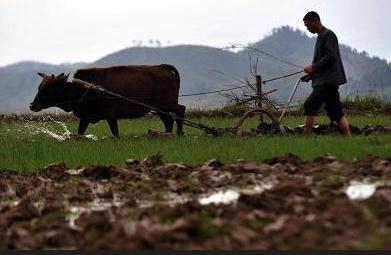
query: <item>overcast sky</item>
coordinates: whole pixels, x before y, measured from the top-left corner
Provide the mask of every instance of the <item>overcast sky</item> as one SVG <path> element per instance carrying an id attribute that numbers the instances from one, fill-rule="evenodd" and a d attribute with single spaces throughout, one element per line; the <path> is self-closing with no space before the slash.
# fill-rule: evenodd
<path id="1" fill-rule="evenodd" d="M 347 44 L 361 51 L 365 50 L 371 55 L 376 55 L 391 61 L 391 20 L 390 16 L 391 0 L 277 0 L 152 0 L 25 0 L 0 0 L 0 66 L 24 60 L 32 60 L 57 64 L 67 62 L 93 61 L 107 54 L 133 45 L 137 41 L 143 41 L 147 47 L 150 39 L 159 40 L 163 45 L 194 44 L 222 47 L 235 43 L 247 44 L 261 39 L 276 27 L 287 25 L 305 30 L 301 19 L 307 11 L 314 10 L 320 14 L 324 25 L 335 31 L 341 43 Z"/>

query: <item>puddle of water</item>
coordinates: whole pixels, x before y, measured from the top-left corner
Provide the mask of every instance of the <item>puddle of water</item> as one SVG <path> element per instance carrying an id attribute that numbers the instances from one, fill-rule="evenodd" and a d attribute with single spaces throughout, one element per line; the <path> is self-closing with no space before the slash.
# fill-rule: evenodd
<path id="1" fill-rule="evenodd" d="M 349 199 L 354 200 L 364 200 L 369 198 L 374 194 L 379 183 L 372 183 L 362 182 L 352 181 L 348 187 L 346 188 L 345 192 L 349 198 Z"/>
<path id="2" fill-rule="evenodd" d="M 215 204 L 227 204 L 236 202 L 240 196 L 240 194 L 258 194 L 273 187 L 273 182 L 268 183 L 263 183 L 253 186 L 241 189 L 234 188 L 226 190 L 221 190 L 211 194 L 202 196 L 198 198 L 198 202 L 202 205 Z M 75 223 L 82 213 L 86 212 L 88 213 L 96 211 L 103 211 L 113 207 L 119 207 L 124 204 L 119 200 L 117 195 L 114 192 L 112 201 L 107 201 L 99 199 L 95 199 L 91 202 L 80 206 L 68 206 L 69 212 L 66 218 L 70 227 L 74 229 L 78 230 L 78 227 Z M 182 204 L 193 200 L 192 196 L 184 195 L 179 195 L 170 191 L 165 197 L 165 201 L 137 201 L 138 207 L 141 208 L 149 208 L 154 206 L 157 204 L 166 204 L 170 206 L 175 206 L 178 204 Z M 67 170 L 74 174 L 78 174 L 82 169 L 76 170 Z M 98 185 L 95 192 L 102 192 L 103 186 L 101 187 Z"/>
<path id="3" fill-rule="evenodd" d="M 75 222 L 85 210 L 84 209 L 86 208 L 78 207 L 70 207 L 69 210 L 69 212 L 66 218 L 66 219 L 68 222 L 69 227 L 72 229 L 78 230 L 79 228 L 75 223 Z"/>
<path id="4" fill-rule="evenodd" d="M 114 206 L 115 207 L 119 207 L 123 205 L 123 202 L 119 201 L 118 197 L 114 194 L 114 199 L 110 202 L 99 199 L 95 199 L 91 202 L 83 205 L 81 206 L 69 206 L 68 208 L 69 212 L 65 219 L 69 222 L 68 223 L 69 227 L 73 229 L 78 230 L 79 228 L 75 223 L 75 221 L 79 218 L 81 214 L 85 212 L 89 213 L 99 211 L 104 211 Z"/>
<path id="5" fill-rule="evenodd" d="M 18 205 L 21 200 L 16 196 L 16 192 L 15 188 L 11 187 L 12 186 L 7 186 L 7 187 L 6 191 L 2 193 L 2 199 L 1 197 L 0 204 L 8 205 L 13 206 L 14 206 Z"/>
<path id="6" fill-rule="evenodd" d="M 319 124 L 315 124 L 314 123 L 313 128 L 317 129 L 315 128 L 319 128 Z M 306 126 L 302 124 L 303 125 L 296 126 L 299 128 L 303 128 Z"/>
<path id="7" fill-rule="evenodd" d="M 17 198 L 13 199 L 0 201 L 0 204 L 3 205 L 10 205 L 12 207 L 16 206 L 22 201 L 19 199 L 15 199 Z"/>
<path id="8" fill-rule="evenodd" d="M 33 205 L 39 212 L 43 212 L 41 211 L 45 208 L 44 207 L 45 204 L 43 200 L 39 200 L 41 201 L 34 202 Z"/>
<path id="9" fill-rule="evenodd" d="M 85 168 L 83 167 L 79 169 L 71 169 L 64 171 L 70 175 L 79 175 L 83 172 Z"/>
<path id="10" fill-rule="evenodd" d="M 11 205 L 12 206 L 17 206 L 20 202 L 22 200 L 14 200 L 10 203 Z"/>
<path id="11" fill-rule="evenodd" d="M 2 199 L 0 200 L 0 204 L 3 205 L 17 206 L 20 203 L 21 199 L 19 199 L 16 195 L 16 191 L 14 187 L 8 186 L 6 191 L 2 194 Z"/>
<path id="12" fill-rule="evenodd" d="M 139 208 L 144 209 L 150 208 L 154 206 L 157 203 L 153 201 L 139 200 L 137 202 Z"/>
<path id="13" fill-rule="evenodd" d="M 206 197 L 202 198 L 199 199 L 199 203 L 203 205 L 214 204 L 227 204 L 231 203 L 235 201 L 239 198 L 240 194 L 238 191 L 232 190 L 229 190 L 225 191 L 220 191 L 212 194 Z"/>
<path id="14" fill-rule="evenodd" d="M 201 205 L 216 204 L 227 204 L 236 202 L 240 196 L 240 194 L 245 194 L 250 195 L 255 194 L 259 194 L 266 190 L 271 189 L 274 185 L 275 181 L 271 181 L 266 183 L 262 183 L 252 186 L 240 189 L 238 188 L 234 188 L 226 190 L 220 190 L 213 193 L 201 195 L 196 198 Z M 142 200 L 137 202 L 139 208 L 150 208 L 158 204 L 168 205 L 173 207 L 179 204 L 183 204 L 187 202 L 195 200 L 193 196 L 184 194 L 180 195 L 173 192 L 170 192 L 165 195 L 164 201 L 154 201 Z"/>
<path id="15" fill-rule="evenodd" d="M 216 192 L 204 197 L 199 198 L 199 203 L 203 205 L 214 204 L 227 204 L 232 203 L 237 201 L 240 196 L 240 194 L 246 194 L 250 195 L 255 194 L 259 194 L 268 189 L 272 189 L 273 185 L 272 183 L 263 183 L 252 187 L 241 189 L 232 189 L 224 191 L 220 191 Z"/>
<path id="16" fill-rule="evenodd" d="M 102 137 L 103 138 L 96 137 L 98 136 L 91 134 L 85 135 L 85 137 L 87 137 L 85 138 L 96 141 L 104 138 Z"/>
<path id="17" fill-rule="evenodd" d="M 165 197 L 167 201 L 168 205 L 172 206 L 176 206 L 178 204 L 183 204 L 191 200 L 190 196 L 186 195 L 178 195 L 177 193 L 169 192 Z"/>
<path id="18" fill-rule="evenodd" d="M 173 207 L 174 207 L 179 204 L 183 204 L 185 203 L 193 200 L 190 195 L 179 195 L 173 192 L 169 192 L 164 196 L 164 200 L 160 201 L 140 200 L 136 201 L 139 208 L 145 209 L 153 207 L 158 204 L 161 205 L 167 205 Z"/>

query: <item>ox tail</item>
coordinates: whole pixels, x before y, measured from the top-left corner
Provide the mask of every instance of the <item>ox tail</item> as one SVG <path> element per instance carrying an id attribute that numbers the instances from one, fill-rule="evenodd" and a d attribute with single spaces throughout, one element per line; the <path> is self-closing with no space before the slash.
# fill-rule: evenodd
<path id="1" fill-rule="evenodd" d="M 177 69 L 172 65 L 167 64 L 163 64 L 160 66 L 169 70 L 175 75 L 178 87 L 178 91 L 179 90 L 180 84 L 180 75 Z"/>

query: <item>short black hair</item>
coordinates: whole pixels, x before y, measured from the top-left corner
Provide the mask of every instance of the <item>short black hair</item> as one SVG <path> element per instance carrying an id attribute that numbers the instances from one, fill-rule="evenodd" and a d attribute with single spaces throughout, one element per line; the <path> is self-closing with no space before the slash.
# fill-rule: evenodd
<path id="1" fill-rule="evenodd" d="M 320 18 L 319 14 L 313 11 L 308 12 L 305 16 L 304 15 L 303 21 L 308 20 L 319 20 L 320 22 Z"/>

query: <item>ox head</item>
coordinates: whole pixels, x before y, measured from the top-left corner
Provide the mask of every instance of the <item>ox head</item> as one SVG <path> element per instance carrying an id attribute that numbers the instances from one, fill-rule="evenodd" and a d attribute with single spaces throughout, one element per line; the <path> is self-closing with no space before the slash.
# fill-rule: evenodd
<path id="1" fill-rule="evenodd" d="M 64 100 L 64 93 L 66 89 L 66 84 L 69 74 L 66 75 L 62 73 L 56 76 L 52 74 L 53 75 L 49 75 L 42 73 L 37 74 L 43 78 L 38 88 L 38 92 L 32 103 L 30 105 L 30 110 L 36 112 L 43 110 L 56 105 Z"/>

